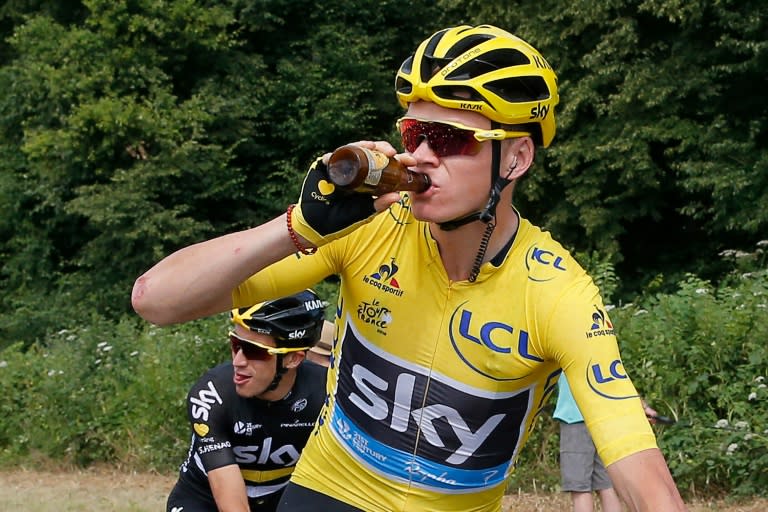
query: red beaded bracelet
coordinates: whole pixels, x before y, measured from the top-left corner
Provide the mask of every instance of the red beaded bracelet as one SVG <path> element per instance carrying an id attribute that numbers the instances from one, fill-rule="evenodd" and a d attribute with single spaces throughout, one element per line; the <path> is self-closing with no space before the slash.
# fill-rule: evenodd
<path id="1" fill-rule="evenodd" d="M 312 255 L 317 251 L 317 247 L 309 248 L 305 248 L 301 243 L 292 227 L 291 214 L 296 205 L 294 204 L 290 204 L 287 209 L 287 229 L 290 237 L 293 243 L 300 253 L 307 255 Z"/>

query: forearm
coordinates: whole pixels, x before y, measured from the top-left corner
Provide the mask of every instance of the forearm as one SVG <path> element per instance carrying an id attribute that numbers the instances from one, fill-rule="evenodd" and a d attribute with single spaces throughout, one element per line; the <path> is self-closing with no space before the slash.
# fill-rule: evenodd
<path id="1" fill-rule="evenodd" d="M 622 499 L 632 512 L 683 512 L 687 509 L 672 478 L 662 454 L 659 449 L 655 448 L 633 454 L 610 465 L 607 469 L 615 488 Z"/>
<path id="2" fill-rule="evenodd" d="M 132 304 L 137 313 L 145 319 L 157 325 L 165 325 L 187 321 L 226 311 L 232 307 L 231 293 L 234 288 L 253 274 L 297 250 L 287 232 L 285 214 L 253 229 L 230 234 L 181 249 L 163 259 L 136 280 L 132 294 Z"/>
<path id="3" fill-rule="evenodd" d="M 234 464 L 216 469 L 209 472 L 208 477 L 211 490 L 219 512 L 250 512 L 249 504 L 246 492 L 245 484 L 238 466 Z"/>

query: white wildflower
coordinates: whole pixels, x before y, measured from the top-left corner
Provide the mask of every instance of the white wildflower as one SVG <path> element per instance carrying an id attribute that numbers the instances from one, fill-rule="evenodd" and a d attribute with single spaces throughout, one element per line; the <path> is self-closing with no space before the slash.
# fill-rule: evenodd
<path id="1" fill-rule="evenodd" d="M 726 454 L 728 455 L 732 455 L 738 448 L 738 444 L 736 443 L 732 443 L 727 447 Z"/>
<path id="2" fill-rule="evenodd" d="M 729 423 L 727 419 L 720 419 L 715 423 L 714 427 L 717 428 L 724 428 L 728 427 Z"/>
<path id="3" fill-rule="evenodd" d="M 758 384 L 757 389 L 763 389 L 767 387 L 768 387 L 766 384 L 760 383 L 762 384 Z"/>
<path id="4" fill-rule="evenodd" d="M 610 311 L 616 308 L 615 307 L 615 306 L 611 304 L 609 304 L 605 306 L 606 311 Z"/>
<path id="5" fill-rule="evenodd" d="M 107 345 L 107 342 L 101 342 L 97 344 L 98 349 L 99 348 L 103 347 Z"/>
<path id="6" fill-rule="evenodd" d="M 3 360 L 4 361 L 0 361 L 0 368 L 4 368 L 8 366 L 8 365 L 7 361 Z"/>
<path id="7" fill-rule="evenodd" d="M 760 240 L 762 241 L 758 241 L 756 244 L 757 247 L 763 247 L 768 246 L 768 240 Z"/>
<path id="8" fill-rule="evenodd" d="M 753 380 L 756 382 L 763 382 L 765 379 L 765 377 L 763 376 L 758 376 Z"/>
<path id="9" fill-rule="evenodd" d="M 739 421 L 735 423 L 734 426 L 737 429 L 747 429 L 749 426 L 748 422 L 744 421 Z"/>
<path id="10" fill-rule="evenodd" d="M 746 441 L 751 440 L 754 436 L 754 434 L 750 432 L 749 432 L 745 434 L 743 438 Z"/>
<path id="11" fill-rule="evenodd" d="M 129 356 L 133 357 L 139 355 L 139 351 L 134 351 L 130 353 Z"/>
<path id="12" fill-rule="evenodd" d="M 748 396 L 748 401 L 751 401 L 756 399 L 757 397 L 757 393 L 755 392 L 751 392 Z"/>
<path id="13" fill-rule="evenodd" d="M 700 295 L 705 294 L 709 291 L 705 288 L 699 288 L 695 290 L 695 293 Z"/>
<path id="14" fill-rule="evenodd" d="M 99 358 L 100 359 L 96 359 L 94 362 L 94 364 L 98 365 L 99 364 L 100 364 L 102 360 Z"/>
<path id="15" fill-rule="evenodd" d="M 647 314 L 648 312 L 648 311 L 643 309 L 639 309 L 634 315 L 634 316 L 638 316 L 643 314 Z"/>
<path id="16" fill-rule="evenodd" d="M 51 377 L 55 375 L 56 374 L 56 370 L 49 370 L 47 373 L 48 376 Z"/>
<path id="17" fill-rule="evenodd" d="M 112 350 L 113 347 L 109 345 L 107 345 L 102 348 L 103 353 L 104 352 L 107 352 Z"/>

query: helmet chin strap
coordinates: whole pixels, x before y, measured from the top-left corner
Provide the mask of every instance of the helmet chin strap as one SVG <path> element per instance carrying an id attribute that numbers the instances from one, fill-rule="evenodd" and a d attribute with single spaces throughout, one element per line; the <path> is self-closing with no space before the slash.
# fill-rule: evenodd
<path id="1" fill-rule="evenodd" d="M 276 372 L 274 377 L 272 381 L 262 393 L 262 394 L 276 389 L 287 370 L 283 365 L 284 354 L 276 354 Z"/>
<path id="2" fill-rule="evenodd" d="M 501 197 L 501 191 L 512 182 L 508 178 L 517 166 L 516 158 L 505 176 L 501 176 L 500 172 L 501 152 L 501 142 L 497 140 L 492 140 L 491 184 L 488 202 L 483 210 L 453 220 L 437 224 L 443 231 L 450 231 L 464 225 L 479 220 L 487 225 L 480 243 L 468 280 L 472 283 L 476 281 L 492 235 L 496 225 L 494 221 L 496 208 Z M 491 128 L 496 129 L 500 127 L 499 123 L 491 122 Z"/>
<path id="3" fill-rule="evenodd" d="M 518 163 L 516 158 L 505 177 L 500 176 L 501 148 L 501 142 L 497 140 L 492 140 L 492 161 L 490 169 L 491 177 L 491 185 L 488 202 L 482 211 L 474 212 L 465 216 L 438 224 L 443 231 L 451 231 L 469 223 L 478 220 L 487 224 L 495 217 L 496 208 L 504 188 L 512 182 L 507 179 Z M 500 123 L 492 122 L 491 129 L 496 129 L 500 127 Z"/>

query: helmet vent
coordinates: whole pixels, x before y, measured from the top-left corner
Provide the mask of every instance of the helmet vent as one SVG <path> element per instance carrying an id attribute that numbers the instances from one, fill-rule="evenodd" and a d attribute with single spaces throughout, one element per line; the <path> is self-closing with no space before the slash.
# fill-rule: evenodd
<path id="1" fill-rule="evenodd" d="M 521 77 L 511 77 L 493 81 L 485 84 L 485 88 L 507 101 L 514 103 L 546 100 L 550 98 L 550 93 L 546 83 L 543 78 L 536 76 L 523 76 Z"/>
<path id="2" fill-rule="evenodd" d="M 501 49 L 487 52 L 480 57 L 469 60 L 455 69 L 445 77 L 448 80 L 463 80 L 472 79 L 497 70 L 524 65 L 529 65 L 530 61 L 526 55 L 519 51 L 514 49 Z"/>
<path id="3" fill-rule="evenodd" d="M 453 59 L 458 57 L 470 49 L 484 42 L 494 38 L 495 36 L 488 34 L 474 34 L 476 35 L 471 35 L 459 41 L 450 48 L 446 53 L 445 57 L 448 58 Z"/>
<path id="4" fill-rule="evenodd" d="M 478 92 L 475 88 L 466 86 L 460 86 L 437 86 L 433 88 L 433 92 L 438 96 L 445 99 L 458 100 L 481 101 L 487 101 Z"/>

